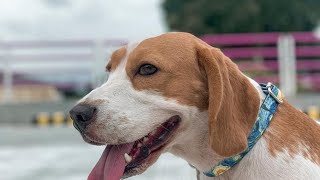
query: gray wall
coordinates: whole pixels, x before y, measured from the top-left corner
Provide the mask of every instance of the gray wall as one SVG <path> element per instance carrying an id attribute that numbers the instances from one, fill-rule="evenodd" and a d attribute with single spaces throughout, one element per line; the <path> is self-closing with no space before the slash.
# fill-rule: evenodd
<path id="1" fill-rule="evenodd" d="M 32 119 L 37 113 L 42 112 L 47 112 L 49 113 L 61 111 L 62 112 L 68 113 L 71 108 L 78 101 L 76 100 L 65 100 L 67 101 L 55 102 L 50 103 L 48 102 L 44 103 L 24 104 L 16 104 L 0 105 L 0 123 L 11 124 L 30 124 L 30 123 Z"/>

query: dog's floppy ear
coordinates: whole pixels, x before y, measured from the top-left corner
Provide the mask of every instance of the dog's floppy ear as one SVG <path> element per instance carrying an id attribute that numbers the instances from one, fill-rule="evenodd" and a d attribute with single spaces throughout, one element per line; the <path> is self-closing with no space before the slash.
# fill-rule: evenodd
<path id="1" fill-rule="evenodd" d="M 241 152 L 247 148 L 247 138 L 257 117 L 259 109 L 259 102 L 260 102 L 258 93 L 247 78 L 243 75 L 235 64 L 218 49 L 201 42 L 197 43 L 197 55 L 200 68 L 208 83 L 208 95 L 209 133 L 209 142 L 212 149 L 218 154 L 225 157 L 231 156 Z"/>

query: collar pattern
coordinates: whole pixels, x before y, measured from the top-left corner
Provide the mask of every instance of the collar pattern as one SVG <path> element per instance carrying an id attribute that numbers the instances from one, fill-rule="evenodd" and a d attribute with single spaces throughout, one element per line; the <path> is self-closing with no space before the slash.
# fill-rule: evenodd
<path id="1" fill-rule="evenodd" d="M 282 99 L 282 95 L 280 90 L 274 85 L 270 83 L 266 83 L 268 84 L 260 84 L 262 90 L 266 95 L 266 97 L 260 108 L 259 112 L 258 117 L 247 139 L 248 146 L 246 150 L 238 154 L 231 157 L 225 159 L 221 161 L 208 171 L 204 172 L 205 175 L 209 177 L 214 177 L 218 176 L 222 174 L 230 169 L 242 160 L 245 155 L 250 151 L 261 137 L 265 131 L 269 124 L 272 119 L 273 115 L 277 109 L 278 105 L 283 102 Z"/>

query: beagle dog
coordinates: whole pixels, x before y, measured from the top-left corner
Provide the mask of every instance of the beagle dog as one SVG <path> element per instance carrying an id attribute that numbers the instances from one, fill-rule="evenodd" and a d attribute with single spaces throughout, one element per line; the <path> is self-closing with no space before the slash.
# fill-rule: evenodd
<path id="1" fill-rule="evenodd" d="M 166 152 L 171 153 L 184 159 L 199 171 L 198 178 L 202 180 L 216 179 L 223 180 L 320 180 L 320 125 L 303 113 L 291 106 L 285 99 L 278 101 L 275 111 L 268 115 L 269 119 L 264 131 L 255 140 L 253 145 L 249 141 L 253 128 L 261 122 L 260 112 L 266 107 L 264 103 L 269 95 L 265 93 L 258 83 L 241 73 L 237 66 L 218 49 L 210 46 L 193 35 L 186 33 L 168 33 L 144 40 L 138 43 L 130 44 L 114 51 L 108 64 L 105 69 L 110 73 L 108 81 L 85 96 L 78 103 L 70 112 L 74 125 L 86 142 L 96 145 L 107 145 L 100 159 L 89 175 L 88 180 L 117 180 L 140 174 L 157 161 L 160 155 Z M 227 162 L 231 160 L 238 160 L 223 170 L 219 169 L 215 175 L 211 169 L 222 162 Z"/>

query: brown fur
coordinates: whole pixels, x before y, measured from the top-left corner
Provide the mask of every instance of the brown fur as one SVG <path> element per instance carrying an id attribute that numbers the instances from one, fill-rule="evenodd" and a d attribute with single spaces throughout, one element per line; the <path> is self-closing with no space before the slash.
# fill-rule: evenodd
<path id="1" fill-rule="evenodd" d="M 247 146 L 247 137 L 257 117 L 259 106 L 259 98 L 258 94 L 247 78 L 239 71 L 236 65 L 219 50 L 206 44 L 190 34 L 182 33 L 170 33 L 145 40 L 129 55 L 126 68 L 127 73 L 133 84 L 133 87 L 139 90 L 153 90 L 159 92 L 165 97 L 174 99 L 183 104 L 195 106 L 202 110 L 208 110 L 209 114 L 210 138 L 210 145 L 219 155 L 226 156 L 231 156 L 244 150 Z M 159 68 L 159 72 L 151 76 L 142 76 L 136 73 L 142 64 L 152 64 Z"/>
<path id="2" fill-rule="evenodd" d="M 300 111 L 296 109 L 289 104 L 285 100 L 284 103 L 280 105 L 275 114 L 270 124 L 269 128 L 265 134 L 268 144 L 269 150 L 273 156 L 276 156 L 278 152 L 284 152 L 285 150 L 289 152 L 290 156 L 294 157 L 297 153 L 303 153 L 304 157 L 320 165 L 320 126 L 316 122 Z"/>
<path id="3" fill-rule="evenodd" d="M 107 66 L 106 65 L 106 70 L 110 72 L 117 68 L 117 67 L 120 63 L 123 58 L 124 58 L 126 54 L 126 50 L 127 51 L 125 47 L 123 47 L 113 52 L 113 54 L 112 54 L 109 62 Z"/>
<path id="4" fill-rule="evenodd" d="M 209 115 L 209 129 L 210 145 L 219 155 L 226 156 L 230 156 L 241 152 L 247 148 L 247 138 L 257 117 L 259 108 L 259 96 L 256 90 L 245 76 L 241 73 L 236 65 L 218 49 L 210 47 L 207 45 L 199 45 L 198 50 L 200 63 L 204 69 L 208 80 L 209 98 L 209 105 L 208 109 Z"/>

